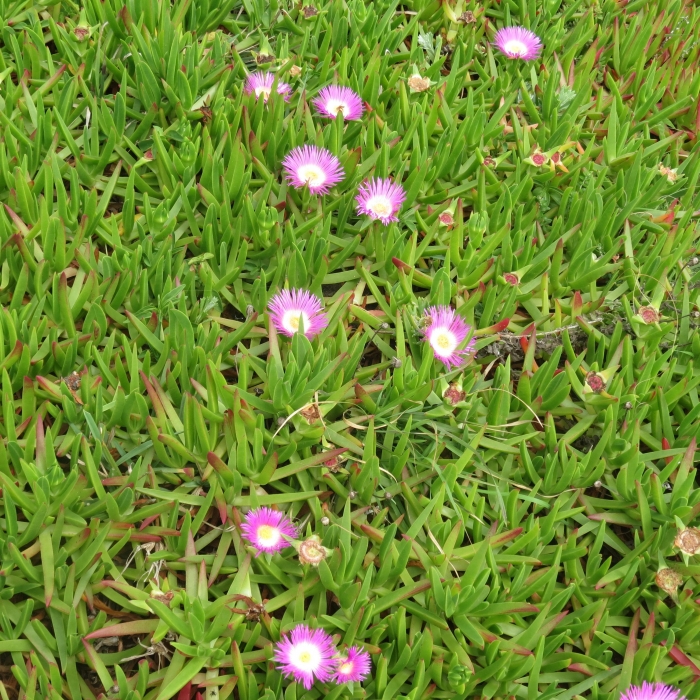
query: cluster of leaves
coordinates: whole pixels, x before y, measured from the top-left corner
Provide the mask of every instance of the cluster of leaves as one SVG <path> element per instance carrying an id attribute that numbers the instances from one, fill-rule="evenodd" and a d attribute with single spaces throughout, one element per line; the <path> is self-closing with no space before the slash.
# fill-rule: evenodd
<path id="1" fill-rule="evenodd" d="M 700 430 L 697 242 L 700 108 L 700 9 L 686 0 L 444 0 L 332 0 L 302 6 L 275 0 L 88 0 L 85 4 L 0 0 L 0 514 L 0 698 L 183 700 L 334 698 L 611 698 L 634 682 L 661 679 L 700 699 L 700 566 L 673 549 L 678 526 L 692 525 L 700 511 L 694 464 Z M 362 644 L 373 656 L 373 673 L 363 686 L 303 689 L 282 677 L 270 659 L 281 634 L 302 620 L 324 628 L 344 644 Z M 272 559 L 253 556 L 239 534 L 242 512 L 262 504 L 283 507 L 306 534 L 317 533 L 333 554 L 316 569 L 300 565 L 291 548 Z M 420 311 L 429 304 L 452 304 L 475 328 L 478 354 L 468 368 L 447 374 L 420 339 Z M 331 322 L 318 340 L 282 339 L 269 331 L 264 311 L 271 296 L 287 283 L 323 295 Z M 323 199 L 289 189 L 281 177 L 281 158 L 303 143 L 326 146 L 341 159 L 347 179 Z M 399 223 L 385 228 L 356 217 L 353 198 L 357 184 L 370 175 L 399 178 L 408 192 Z M 329 82 L 351 86 L 370 107 L 360 123 L 325 122 L 315 117 L 307 99 Z M 527 65 L 505 61 L 489 44 L 496 26 L 526 24 L 544 39 L 543 59 Z M 247 72 L 272 68 L 295 89 L 289 104 L 275 96 L 266 104 L 242 93 Z M 677 594 L 659 589 L 654 576 L 668 566 L 683 577 Z M 432 85 L 412 92 L 407 81 L 417 72 Z M 549 154 L 545 168 L 531 164 L 534 152 Z M 659 313 L 650 323 L 639 308 Z"/>

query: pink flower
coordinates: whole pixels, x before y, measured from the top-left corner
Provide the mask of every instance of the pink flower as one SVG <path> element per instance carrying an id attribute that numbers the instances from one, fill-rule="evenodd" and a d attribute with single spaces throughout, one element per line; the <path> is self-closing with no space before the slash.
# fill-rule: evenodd
<path id="1" fill-rule="evenodd" d="M 318 95 L 313 102 L 317 109 L 322 115 L 335 119 L 339 112 L 342 114 L 344 120 L 359 120 L 363 114 L 364 108 L 361 99 L 358 94 L 349 88 L 338 86 L 328 86 L 320 91 Z"/>
<path id="2" fill-rule="evenodd" d="M 405 199 L 405 193 L 402 186 L 389 179 L 374 178 L 360 185 L 356 200 L 358 204 L 357 209 L 360 214 L 365 214 L 375 220 L 379 220 L 385 225 L 399 220 L 396 215 Z"/>
<path id="3" fill-rule="evenodd" d="M 308 186 L 310 194 L 326 194 L 336 184 L 342 181 L 344 172 L 339 160 L 329 151 L 315 146 L 304 146 L 293 149 L 285 158 L 283 162 L 288 181 L 293 187 L 298 188 Z"/>
<path id="4" fill-rule="evenodd" d="M 298 331 L 302 322 L 304 334 L 307 338 L 312 338 L 319 334 L 328 324 L 327 316 L 323 310 L 322 303 L 320 299 L 306 290 L 298 289 L 282 290 L 273 297 L 269 303 L 270 319 L 278 332 L 291 337 Z"/>
<path id="5" fill-rule="evenodd" d="M 685 700 L 678 689 L 661 683 L 655 683 L 643 682 L 642 686 L 631 686 L 626 691 L 621 694 L 620 700 Z"/>
<path id="6" fill-rule="evenodd" d="M 425 309 L 425 318 L 430 322 L 424 332 L 425 338 L 430 344 L 433 350 L 435 358 L 441 361 L 449 370 L 452 365 L 456 367 L 463 365 L 465 355 L 471 354 L 474 350 L 474 339 L 470 340 L 466 348 L 459 350 L 459 346 L 467 337 L 471 328 L 451 307 L 445 306 L 438 306 Z"/>
<path id="7" fill-rule="evenodd" d="M 333 657 L 335 653 L 332 638 L 324 631 L 320 629 L 311 630 L 307 625 L 298 625 L 276 645 L 274 656 L 279 668 L 285 676 L 291 676 L 308 690 L 312 687 L 314 680 L 329 681 L 333 672 Z"/>
<path id="8" fill-rule="evenodd" d="M 494 43 L 499 50 L 509 58 L 516 59 L 521 59 L 527 61 L 533 60 L 539 56 L 542 48 L 542 43 L 539 37 L 531 31 L 522 27 L 516 26 L 499 29 L 494 38 Z"/>
<path id="9" fill-rule="evenodd" d="M 245 86 L 245 93 L 249 95 L 254 94 L 258 99 L 261 95 L 266 103 L 271 93 L 275 76 L 271 73 L 267 72 L 257 72 L 248 76 Z M 279 81 L 277 85 L 277 93 L 284 96 L 285 101 L 289 101 L 289 94 L 292 88 L 287 83 Z"/>
<path id="10" fill-rule="evenodd" d="M 297 534 L 296 529 L 290 520 L 282 513 L 267 507 L 262 507 L 248 512 L 241 527 L 244 537 L 258 550 L 258 554 L 262 552 L 273 554 L 291 545 L 284 537 L 295 538 Z"/>
<path id="11" fill-rule="evenodd" d="M 336 668 L 333 680 L 337 683 L 345 683 L 355 681 L 361 682 L 370 674 L 371 668 L 370 656 L 368 652 L 355 646 L 351 646 L 347 651 L 345 657 L 340 657 L 336 659 Z"/>

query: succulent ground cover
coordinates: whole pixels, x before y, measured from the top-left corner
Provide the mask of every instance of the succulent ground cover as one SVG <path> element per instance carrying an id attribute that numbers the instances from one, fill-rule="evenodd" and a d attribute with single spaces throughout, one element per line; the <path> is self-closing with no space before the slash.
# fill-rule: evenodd
<path id="1" fill-rule="evenodd" d="M 84 3 L 0 0 L 0 698 L 163 700 L 410 698 L 615 699 L 632 685 L 658 680 L 700 699 L 700 541 L 695 442 L 700 429 L 697 241 L 700 113 L 700 8 L 688 0 L 318 1 L 304 5 L 260 0 L 88 0 Z M 324 148 L 343 176 L 326 194 L 295 186 L 285 173 L 292 150 Z M 304 683 L 285 672 L 295 640 L 323 640 L 323 654 L 341 654 L 336 673 Z M 440 340 L 426 342 L 437 307 L 448 307 L 465 351 L 440 362 Z M 495 32 L 518 25 L 542 40 L 533 60 L 510 59 Z M 284 290 L 307 290 L 301 333 L 268 305 Z M 402 186 L 403 196 L 384 203 L 383 220 L 366 216 L 379 179 Z M 362 98 L 340 119 L 328 109 L 329 86 L 347 87 Z"/>

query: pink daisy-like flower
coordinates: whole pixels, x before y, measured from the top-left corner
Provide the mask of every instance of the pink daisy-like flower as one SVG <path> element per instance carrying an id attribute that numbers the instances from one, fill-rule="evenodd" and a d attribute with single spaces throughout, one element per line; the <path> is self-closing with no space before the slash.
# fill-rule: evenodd
<path id="1" fill-rule="evenodd" d="M 520 26 L 501 28 L 495 35 L 494 42 L 497 48 L 505 55 L 509 58 L 528 61 L 536 59 L 540 54 L 542 47 L 541 39 L 533 32 Z"/>
<path id="2" fill-rule="evenodd" d="M 295 147 L 284 159 L 283 164 L 286 171 L 288 182 L 297 189 L 308 185 L 310 194 L 327 194 L 331 187 L 343 180 L 344 172 L 339 160 L 329 150 L 313 146 Z"/>
<path id="3" fill-rule="evenodd" d="M 355 681 L 361 682 L 370 674 L 371 668 L 370 656 L 368 652 L 361 648 L 353 646 L 346 650 L 346 656 L 342 656 L 336 659 L 336 668 L 333 680 L 337 683 L 345 683 Z"/>
<path id="4" fill-rule="evenodd" d="M 425 309 L 425 318 L 430 322 L 424 332 L 425 338 L 430 344 L 433 350 L 435 358 L 441 361 L 449 369 L 453 364 L 456 368 L 464 363 L 464 357 L 474 352 L 475 343 L 473 338 L 464 349 L 458 349 L 459 345 L 466 339 L 471 328 L 451 307 L 445 306 L 438 306 Z"/>
<path id="5" fill-rule="evenodd" d="M 268 307 L 271 320 L 278 332 L 291 337 L 299 330 L 302 321 L 304 334 L 307 338 L 312 338 L 319 334 L 328 324 L 327 316 L 323 310 L 322 301 L 307 290 L 297 289 L 279 291 L 271 300 Z"/>
<path id="6" fill-rule="evenodd" d="M 405 199 L 405 193 L 403 187 L 389 179 L 374 178 L 360 185 L 356 200 L 358 204 L 357 209 L 360 214 L 365 214 L 375 220 L 379 220 L 385 225 L 398 221 L 397 213 Z"/>
<path id="7" fill-rule="evenodd" d="M 620 700 L 685 700 L 678 689 L 661 683 L 655 683 L 643 682 L 642 686 L 632 686 L 622 693 Z"/>
<path id="8" fill-rule="evenodd" d="M 267 507 L 262 507 L 248 512 L 241 527 L 244 537 L 258 550 L 258 554 L 262 552 L 273 554 L 291 545 L 284 537 L 296 538 L 297 534 L 296 528 L 286 515 L 280 512 Z"/>
<path id="9" fill-rule="evenodd" d="M 313 102 L 317 109 L 322 115 L 335 119 L 340 112 L 345 120 L 359 120 L 363 113 L 364 109 L 362 101 L 358 94 L 349 88 L 345 87 L 332 85 L 322 89 Z"/>
<path id="10" fill-rule="evenodd" d="M 331 679 L 334 668 L 333 656 L 336 652 L 332 639 L 326 632 L 321 629 L 311 630 L 307 625 L 298 625 L 276 645 L 274 656 L 279 668 L 285 676 L 292 676 L 297 682 L 301 682 L 305 689 L 309 690 L 316 679 L 323 682 Z"/>
<path id="11" fill-rule="evenodd" d="M 245 93 L 249 95 L 254 93 L 257 99 L 262 96 L 266 103 L 271 93 L 275 76 L 269 72 L 262 72 L 258 71 L 248 76 L 245 86 Z M 279 81 L 277 85 L 277 93 L 284 96 L 285 101 L 289 101 L 289 95 L 291 88 L 289 84 Z"/>

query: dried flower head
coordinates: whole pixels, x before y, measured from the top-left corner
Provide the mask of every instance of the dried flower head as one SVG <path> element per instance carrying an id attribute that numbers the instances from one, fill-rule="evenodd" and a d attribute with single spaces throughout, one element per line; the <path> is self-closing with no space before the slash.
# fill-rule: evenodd
<path id="1" fill-rule="evenodd" d="M 666 592 L 672 595 L 676 593 L 679 587 L 683 582 L 683 576 L 678 572 L 669 568 L 662 568 L 657 573 L 655 579 L 657 586 Z"/>
<path id="2" fill-rule="evenodd" d="M 302 72 L 302 68 L 300 66 L 294 65 L 290 68 L 289 72 L 290 76 L 294 77 L 295 78 L 300 76 Z"/>
<path id="3" fill-rule="evenodd" d="M 427 327 L 424 332 L 425 339 L 431 344 L 435 358 L 439 360 L 449 369 L 453 366 L 458 367 L 464 363 L 464 357 L 474 352 L 475 342 L 472 338 L 464 349 L 459 349 L 471 330 L 470 326 L 450 307 L 446 306 L 428 307 L 423 314 L 427 322 Z"/>
<path id="4" fill-rule="evenodd" d="M 74 371 L 68 376 L 63 379 L 65 383 L 71 392 L 75 392 L 80 389 L 81 381 L 81 375 L 77 372 Z"/>
<path id="5" fill-rule="evenodd" d="M 356 198 L 358 213 L 367 215 L 374 220 L 378 220 L 385 225 L 399 220 L 397 214 L 406 197 L 403 187 L 389 179 L 374 178 L 364 182 L 359 188 Z"/>
<path id="6" fill-rule="evenodd" d="M 315 535 L 299 543 L 298 552 L 300 562 L 304 564 L 309 564 L 313 566 L 318 566 L 320 562 L 325 560 L 330 552 L 322 545 L 319 537 Z"/>
<path id="7" fill-rule="evenodd" d="M 459 16 L 458 21 L 467 24 L 474 23 L 476 20 L 475 16 L 473 12 L 469 10 L 465 11 Z"/>
<path id="8" fill-rule="evenodd" d="M 339 656 L 336 660 L 336 667 L 333 679 L 336 683 L 359 682 L 363 681 L 369 676 L 371 669 L 371 662 L 369 653 L 360 647 L 352 646 L 346 651 L 344 656 Z"/>
<path id="9" fill-rule="evenodd" d="M 466 393 L 458 383 L 451 383 L 443 394 L 443 398 L 451 405 L 454 406 L 463 401 L 466 397 Z"/>
<path id="10" fill-rule="evenodd" d="M 700 552 L 700 530 L 692 527 L 680 531 L 677 535 L 674 542 L 674 546 L 679 549 L 684 553 L 690 555 L 694 555 Z"/>
<path id="11" fill-rule="evenodd" d="M 300 328 L 303 323 L 303 334 L 308 338 L 312 338 L 319 334 L 328 324 L 327 316 L 323 310 L 322 300 L 306 290 L 298 289 L 283 290 L 273 296 L 269 304 L 270 319 L 278 333 L 292 337 Z"/>
<path id="12" fill-rule="evenodd" d="M 313 102 L 320 114 L 327 117 L 334 119 L 340 114 L 345 121 L 359 120 L 362 116 L 364 109 L 360 96 L 351 89 L 347 87 L 331 85 L 321 90 Z"/>
<path id="13" fill-rule="evenodd" d="M 266 103 L 272 91 L 275 76 L 271 73 L 258 71 L 248 76 L 245 86 L 245 93 L 249 95 L 254 94 L 256 98 L 262 97 Z M 276 92 L 280 95 L 284 96 L 285 101 L 289 101 L 289 95 L 291 88 L 286 82 L 278 81 Z"/>
<path id="14" fill-rule="evenodd" d="M 533 60 L 539 56 L 542 48 L 542 43 L 538 36 L 531 31 L 522 27 L 517 26 L 500 29 L 496 34 L 494 39 L 494 43 L 499 50 L 507 57 L 513 59 L 521 59 L 527 61 Z"/>
<path id="15" fill-rule="evenodd" d="M 273 554 L 291 545 L 286 538 L 295 538 L 297 534 L 296 529 L 289 518 L 282 513 L 267 507 L 262 507 L 257 509 L 249 511 L 241 527 L 244 537 L 258 550 L 258 554 L 262 552 Z"/>
<path id="16" fill-rule="evenodd" d="M 308 690 L 312 687 L 315 679 L 324 682 L 331 679 L 334 668 L 333 657 L 335 653 L 332 638 L 324 631 L 320 629 L 311 630 L 307 625 L 300 625 L 295 628 L 276 645 L 274 656 L 279 668 L 285 676 L 291 676 Z"/>
<path id="17" fill-rule="evenodd" d="M 504 273 L 503 277 L 505 281 L 509 284 L 513 286 L 517 286 L 520 280 L 517 274 L 510 272 L 508 273 Z"/>
<path id="18" fill-rule="evenodd" d="M 621 694 L 620 700 L 685 700 L 678 689 L 662 683 L 653 683 L 643 682 L 642 686 L 631 686 Z"/>
<path id="19" fill-rule="evenodd" d="M 300 411 L 300 415 L 304 418 L 311 424 L 315 422 L 321 418 L 321 414 L 318 405 L 313 403 L 306 406 Z"/>
<path id="20" fill-rule="evenodd" d="M 307 19 L 309 19 L 317 15 L 318 15 L 318 9 L 312 5 L 305 5 L 302 9 L 303 16 Z"/>
<path id="21" fill-rule="evenodd" d="M 595 393 L 599 393 L 603 391 L 606 387 L 606 382 L 604 378 L 599 374 L 595 372 L 589 372 L 586 376 L 586 383 L 590 390 Z"/>
<path id="22" fill-rule="evenodd" d="M 678 177 L 677 169 L 672 169 L 667 167 L 662 164 L 660 164 L 659 168 L 659 172 L 661 175 L 666 177 L 669 183 L 674 183 L 677 181 Z"/>
<path id="23" fill-rule="evenodd" d="M 288 182 L 294 187 L 299 189 L 308 186 L 310 194 L 326 194 L 335 185 L 343 180 L 344 172 L 339 160 L 329 150 L 313 146 L 304 146 L 295 148 L 285 157 L 283 164 L 287 177 Z"/>
<path id="24" fill-rule="evenodd" d="M 661 317 L 658 311 L 654 308 L 650 306 L 646 306 L 642 307 L 638 307 L 637 314 L 646 325 L 653 324 L 660 322 Z"/>
<path id="25" fill-rule="evenodd" d="M 440 214 L 438 218 L 441 225 L 446 226 L 450 226 L 454 225 L 454 218 L 452 213 L 448 209 Z"/>
<path id="26" fill-rule="evenodd" d="M 423 92 L 429 89 L 433 82 L 429 79 L 421 77 L 419 74 L 414 74 L 408 79 L 407 83 L 409 87 L 412 92 Z"/>

